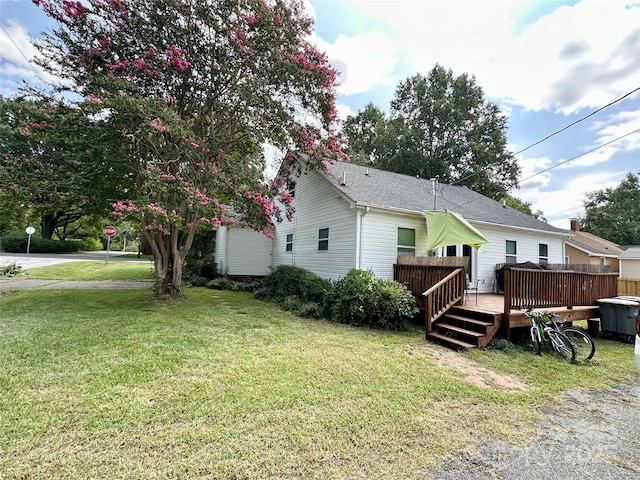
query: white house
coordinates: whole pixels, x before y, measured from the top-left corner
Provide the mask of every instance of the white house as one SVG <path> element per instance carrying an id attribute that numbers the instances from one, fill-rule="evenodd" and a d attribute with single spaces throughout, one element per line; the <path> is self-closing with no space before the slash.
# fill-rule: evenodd
<path id="1" fill-rule="evenodd" d="M 531 262 L 563 263 L 564 257 L 564 240 L 570 236 L 563 231 L 461 186 L 439 185 L 433 193 L 431 181 L 339 161 L 326 172 L 315 170 L 300 174 L 295 182 L 294 204 L 296 208 L 294 221 L 277 224 L 272 245 L 272 266 L 284 264 L 296 265 L 325 278 L 336 279 L 346 274 L 350 268 L 371 269 L 379 278 L 393 278 L 393 268 L 398 256 L 421 256 L 429 254 L 426 247 L 428 232 L 423 211 L 435 209 L 445 209 L 459 213 L 490 241 L 478 251 L 466 245 L 453 245 L 439 249 L 439 255 L 471 257 L 470 281 L 478 286 L 479 292 L 491 292 L 496 264 Z M 227 229 L 219 246 L 218 265 L 226 268 L 231 275 L 236 268 L 232 257 L 237 246 L 229 241 L 231 229 Z M 245 263 L 247 269 L 257 261 L 245 246 L 243 253 L 234 259 Z M 263 234 L 249 232 L 256 239 Z"/>

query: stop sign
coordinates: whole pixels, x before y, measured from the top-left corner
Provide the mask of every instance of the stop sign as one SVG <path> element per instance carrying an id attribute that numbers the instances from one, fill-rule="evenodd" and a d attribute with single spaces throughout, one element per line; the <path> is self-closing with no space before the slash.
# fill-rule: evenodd
<path id="1" fill-rule="evenodd" d="M 115 235 L 116 233 L 116 229 L 112 226 L 108 226 L 104 228 L 103 232 L 107 237 L 111 237 Z"/>

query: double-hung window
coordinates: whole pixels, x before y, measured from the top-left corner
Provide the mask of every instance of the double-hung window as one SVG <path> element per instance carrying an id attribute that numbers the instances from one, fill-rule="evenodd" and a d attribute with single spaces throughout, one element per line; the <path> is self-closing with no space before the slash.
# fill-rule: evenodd
<path id="1" fill-rule="evenodd" d="M 293 250 L 293 234 L 287 234 L 286 237 L 286 246 L 285 248 L 286 252 L 292 252 Z"/>
<path id="2" fill-rule="evenodd" d="M 397 242 L 397 257 L 406 256 L 415 256 L 415 229 L 399 227 L 398 229 Z"/>
<path id="3" fill-rule="evenodd" d="M 544 265 L 548 264 L 548 244 L 539 244 L 539 264 L 544 264 Z"/>
<path id="4" fill-rule="evenodd" d="M 329 228 L 324 228 L 319 230 L 318 241 L 318 251 L 327 251 L 329 246 Z"/>
<path id="5" fill-rule="evenodd" d="M 516 241 L 510 240 L 506 240 L 506 247 L 505 264 L 513 264 L 517 263 L 517 245 Z"/>

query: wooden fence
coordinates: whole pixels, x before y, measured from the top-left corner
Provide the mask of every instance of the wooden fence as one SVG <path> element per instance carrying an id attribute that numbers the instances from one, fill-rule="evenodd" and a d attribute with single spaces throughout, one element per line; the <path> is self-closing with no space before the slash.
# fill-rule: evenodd
<path id="1" fill-rule="evenodd" d="M 509 268 L 504 269 L 504 313 L 508 313 L 512 310 L 519 310 L 529 308 L 537 308 L 587 306 L 597 305 L 597 299 L 618 296 L 618 273 L 587 273 L 571 271 L 541 270 Z"/>
<path id="2" fill-rule="evenodd" d="M 618 295 L 640 296 L 640 279 L 626 279 L 622 278 L 618 280 Z"/>

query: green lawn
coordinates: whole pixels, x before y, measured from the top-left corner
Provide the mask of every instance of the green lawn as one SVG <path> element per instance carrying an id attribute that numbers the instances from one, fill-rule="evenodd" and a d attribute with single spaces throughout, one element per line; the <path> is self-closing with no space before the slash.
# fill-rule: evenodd
<path id="1" fill-rule="evenodd" d="M 104 262 L 98 261 L 84 261 L 80 262 L 68 262 L 42 267 L 27 269 L 26 273 L 30 278 L 47 279 L 74 280 L 154 280 L 154 266 L 152 262 L 148 261 L 129 261 L 125 262 L 119 261 Z"/>
<path id="2" fill-rule="evenodd" d="M 551 355 L 537 356 L 523 348 L 457 353 L 425 342 L 421 331 L 381 332 L 298 318 L 243 293 L 191 288 L 179 301 L 153 301 L 150 290 L 40 290 L 11 292 L 0 298 L 0 479 L 75 479 L 98 478 L 120 479 L 195 478 L 241 479 L 302 478 L 308 479 L 412 478 L 443 460 L 446 455 L 489 436 L 516 443 L 530 441 L 539 405 L 560 402 L 560 392 L 576 388 L 600 388 L 637 378 L 630 345 L 598 340 L 595 361 L 584 365 L 565 364 Z M 481 367 L 526 383 L 529 389 L 514 392 L 476 386 L 465 379 L 464 369 L 437 366 L 438 359 L 453 356 L 467 366 Z"/>

